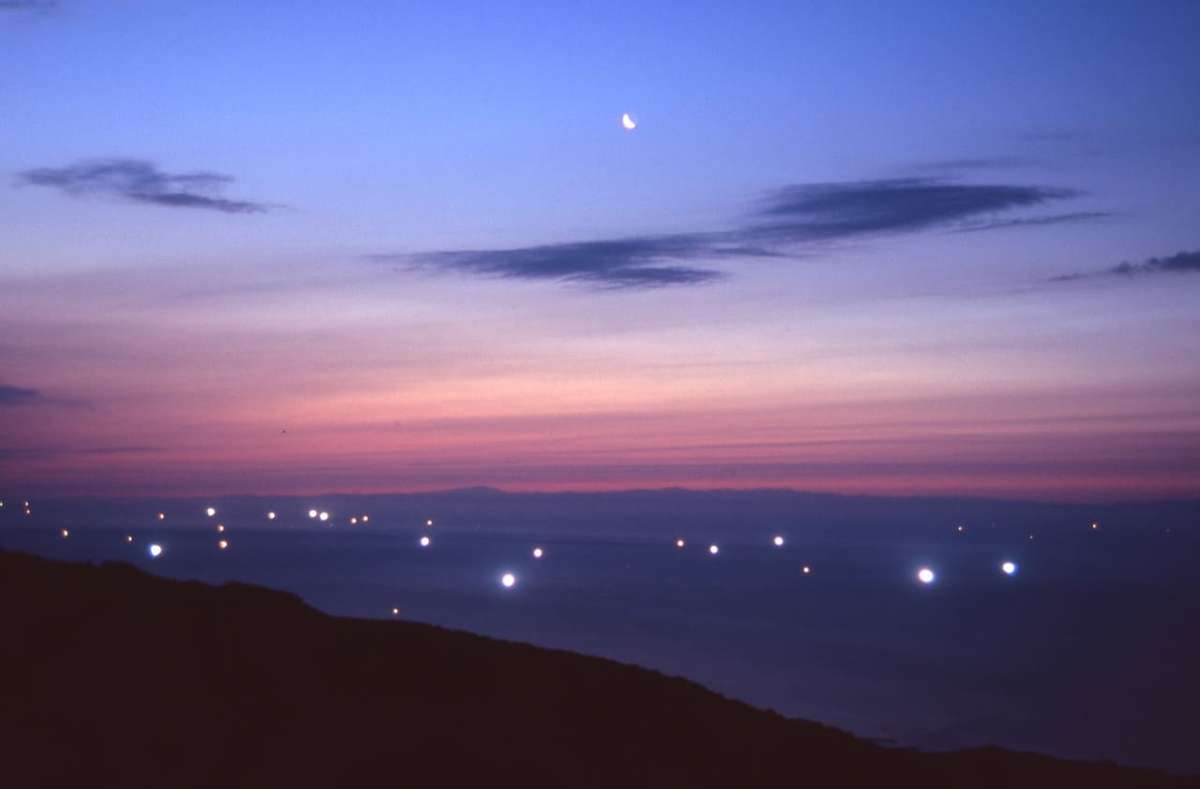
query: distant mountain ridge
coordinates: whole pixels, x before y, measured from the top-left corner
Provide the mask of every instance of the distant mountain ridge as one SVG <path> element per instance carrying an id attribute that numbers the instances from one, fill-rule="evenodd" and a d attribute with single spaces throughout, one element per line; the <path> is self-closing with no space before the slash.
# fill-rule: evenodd
<path id="1" fill-rule="evenodd" d="M 749 526 L 816 531 L 852 528 L 907 529 L 931 534 L 961 524 L 973 527 L 1073 529 L 1101 521 L 1106 528 L 1195 532 L 1200 520 L 1200 499 L 1100 504 L 1023 502 L 1011 500 L 928 497 L 905 498 L 804 492 L 781 489 L 741 490 L 650 489 L 613 492 L 574 492 L 512 493 L 484 486 L 440 492 L 385 494 L 316 494 L 309 496 L 220 496 L 208 498 L 84 499 L 66 498 L 34 501 L 32 520 L 22 520 L 16 506 L 0 511 L 0 525 L 33 525 L 41 520 L 57 526 L 127 528 L 153 524 L 157 513 L 164 510 L 171 525 L 207 525 L 204 508 L 215 505 L 221 518 L 243 527 L 326 527 L 346 523 L 349 517 L 370 513 L 372 528 L 415 527 L 432 518 L 437 525 L 452 528 L 588 533 L 661 538 L 686 526 L 693 535 L 730 538 Z M 305 513 L 313 508 L 330 512 L 329 524 L 309 521 Z M 279 520 L 267 523 L 265 512 L 278 511 Z"/>

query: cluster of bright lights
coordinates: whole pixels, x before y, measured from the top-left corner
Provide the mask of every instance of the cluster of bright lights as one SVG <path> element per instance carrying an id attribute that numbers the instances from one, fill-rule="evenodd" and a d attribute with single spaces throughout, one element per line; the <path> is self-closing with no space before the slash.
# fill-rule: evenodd
<path id="1" fill-rule="evenodd" d="M 933 585 L 937 580 L 937 573 L 930 566 L 920 566 L 914 576 L 921 585 Z M 1004 560 L 997 565 L 1004 576 L 1012 577 L 1018 574 L 1020 567 L 1014 560 Z M 499 578 L 500 585 L 507 589 L 515 586 L 519 580 L 513 572 L 503 572 Z M 310 508 L 308 518 L 326 522 L 330 521 L 330 512 Z M 150 558 L 159 558 L 164 552 L 164 547 L 157 543 L 150 543 L 146 549 Z M 771 544 L 777 548 L 783 547 L 786 541 L 784 536 L 778 534 L 771 537 Z M 543 546 L 534 546 L 531 551 L 533 559 L 541 559 L 546 555 Z M 369 515 L 363 515 L 349 517 L 349 524 L 368 523 Z M 430 547 L 433 541 L 429 535 L 421 535 L 418 542 L 422 548 Z M 714 557 L 720 553 L 720 545 L 713 543 L 708 546 L 708 553 Z M 223 538 L 217 541 L 217 546 L 222 552 L 230 548 L 230 542 Z M 683 549 L 687 544 L 685 538 L 680 537 L 673 540 L 676 549 Z M 211 518 L 217 514 L 217 508 L 210 506 L 205 508 L 205 514 Z M 26 500 L 21 503 L 25 515 L 31 515 L 30 502 Z M 812 574 L 812 567 L 806 564 L 801 566 L 801 573 L 806 576 Z M 66 527 L 58 530 L 62 539 L 70 538 L 70 532 Z M 135 540 L 133 533 L 124 536 L 125 544 L 133 544 Z M 266 518 L 273 521 L 278 517 L 276 511 L 267 511 Z M 954 530 L 959 534 L 966 533 L 966 525 L 957 525 Z M 223 534 L 226 530 L 224 523 L 217 523 L 216 532 Z M 433 518 L 427 518 L 424 525 L 429 529 L 435 524 Z M 165 521 L 165 512 L 156 512 L 156 520 Z M 1091 522 L 1088 527 L 1094 531 L 1099 529 L 1099 522 Z M 1035 533 L 1029 532 L 1026 539 L 1035 540 Z M 399 615 L 399 608 L 391 608 L 393 616 Z M 5 505 L 0 500 L 0 509 Z"/>

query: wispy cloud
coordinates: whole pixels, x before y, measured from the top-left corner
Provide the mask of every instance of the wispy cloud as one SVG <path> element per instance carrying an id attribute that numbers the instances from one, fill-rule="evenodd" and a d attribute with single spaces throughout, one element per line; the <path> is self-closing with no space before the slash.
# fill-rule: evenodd
<path id="1" fill-rule="evenodd" d="M 1023 159 L 999 156 L 1000 157 L 982 157 L 949 159 L 921 162 L 915 166 L 915 170 L 920 172 L 946 174 L 954 174 L 972 170 L 995 169 L 1007 169 L 1028 166 L 1030 161 Z"/>
<path id="2" fill-rule="evenodd" d="M 1109 212 L 1089 211 L 1091 212 L 1076 212 L 1034 217 L 1006 219 L 983 223 L 966 225 L 957 228 L 957 232 L 971 232 L 1045 226 L 1069 223 L 1097 221 L 1111 218 L 1113 214 Z"/>
<path id="3" fill-rule="evenodd" d="M 909 178 L 841 183 L 789 186 L 767 196 L 757 218 L 769 220 L 768 224 L 752 225 L 742 232 L 753 234 L 762 241 L 796 242 L 852 239 L 867 236 L 918 231 L 1018 208 L 1025 208 L 1077 196 L 1073 190 L 1017 185 L 962 184 L 939 179 Z"/>
<path id="4" fill-rule="evenodd" d="M 1025 142 L 1054 144 L 1065 143 L 1077 143 L 1086 141 L 1089 137 L 1084 132 L 1064 129 L 1043 129 L 1023 132 L 1016 135 L 1018 139 Z"/>
<path id="5" fill-rule="evenodd" d="M 1073 190 L 1021 185 L 964 184 L 935 178 L 908 178 L 789 186 L 764 195 L 750 214 L 730 229 L 490 249 L 444 250 L 412 254 L 376 254 L 367 258 L 410 268 L 462 272 L 496 277 L 574 282 L 605 289 L 643 288 L 708 283 L 726 275 L 696 263 L 740 258 L 773 257 L 797 258 L 811 253 L 818 244 L 919 231 L 976 221 L 976 230 L 1005 226 L 992 216 L 1015 209 L 1033 207 L 1077 196 Z M 1007 221 L 1038 225 L 1067 221 L 1067 215 Z M 1079 213 L 1070 216 L 1073 222 L 1091 215 Z"/>
<path id="6" fill-rule="evenodd" d="M 45 9 L 52 8 L 58 4 L 53 0 L 0 0 L 0 12 L 11 11 L 19 11 Z"/>
<path id="7" fill-rule="evenodd" d="M 753 254 L 771 254 L 764 250 L 750 250 L 727 241 L 715 234 L 676 234 L 672 235 L 633 237 L 609 240 L 540 245 L 505 249 L 445 251 L 408 256 L 381 255 L 374 258 L 387 262 L 404 262 L 421 266 L 508 278 L 545 279 L 584 283 L 601 288 L 643 288 L 711 282 L 725 276 L 719 272 L 687 265 L 665 264 L 665 261 Z"/>
<path id="8" fill-rule="evenodd" d="M 114 158 L 81 161 L 64 167 L 49 167 L 27 170 L 19 174 L 20 181 L 26 184 L 55 188 L 73 196 L 92 195 L 105 195 L 136 202 L 170 207 L 204 209 L 230 213 L 256 213 L 266 211 L 268 206 L 262 203 L 224 198 L 217 194 L 235 180 L 230 176 L 206 172 L 196 172 L 175 174 L 164 172 L 151 162 L 135 159 Z"/>
<path id="9" fill-rule="evenodd" d="M 1084 272 L 1061 275 L 1050 278 L 1049 282 L 1068 282 L 1101 277 L 1120 277 L 1131 278 L 1157 274 L 1200 274 L 1200 251 L 1182 251 L 1169 257 L 1151 257 L 1139 263 L 1123 262 L 1110 268 L 1092 272 Z"/>
<path id="10" fill-rule="evenodd" d="M 41 395 L 38 390 L 8 385 L 0 384 L 0 407 L 11 407 L 25 405 L 34 403 L 41 399 Z"/>
<path id="11" fill-rule="evenodd" d="M 28 460 L 53 458 L 67 456 L 96 456 L 142 454 L 158 452 L 163 448 L 154 446 L 135 446 L 101 446 L 81 448 L 47 447 L 0 448 L 0 460 Z"/>

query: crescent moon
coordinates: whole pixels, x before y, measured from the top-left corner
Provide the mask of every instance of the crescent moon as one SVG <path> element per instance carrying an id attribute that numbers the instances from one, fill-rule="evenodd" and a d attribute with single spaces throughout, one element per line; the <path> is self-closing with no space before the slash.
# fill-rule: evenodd
<path id="1" fill-rule="evenodd" d="M 621 123 L 624 129 L 630 131 L 634 130 L 637 126 L 635 120 L 631 117 L 629 113 L 624 113 L 621 118 Z"/>

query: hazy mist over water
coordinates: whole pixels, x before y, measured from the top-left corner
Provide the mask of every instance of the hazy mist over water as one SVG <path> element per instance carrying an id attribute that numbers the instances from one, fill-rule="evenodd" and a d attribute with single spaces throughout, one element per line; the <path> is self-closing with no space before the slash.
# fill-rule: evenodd
<path id="1" fill-rule="evenodd" d="M 1200 772 L 1191 711 L 1200 705 L 1199 574 L 1195 572 L 1197 503 L 1104 506 L 923 499 L 879 499 L 759 492 L 509 495 L 479 490 L 423 495 L 123 502 L 33 501 L 27 518 L 12 497 L 0 513 L 0 547 L 64 559 L 129 561 L 159 575 L 215 582 L 236 580 L 289 590 L 331 614 L 385 618 L 396 608 L 402 618 L 614 658 L 693 678 L 724 694 L 779 711 L 905 744 L 936 748 L 992 743 L 1062 755 Z M 914 573 L 925 565 L 937 571 L 934 585 L 917 584 Z M 310 507 L 331 513 L 327 525 L 306 517 Z M 498 584 L 504 571 L 518 576 L 512 590 Z M 1018 564 L 1012 578 L 999 571 L 1003 560 Z M 146 553 L 152 541 L 165 548 L 158 560 Z M 350 526 L 348 519 L 370 513 L 370 523 Z"/>

